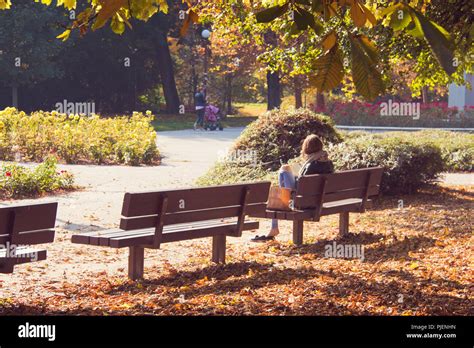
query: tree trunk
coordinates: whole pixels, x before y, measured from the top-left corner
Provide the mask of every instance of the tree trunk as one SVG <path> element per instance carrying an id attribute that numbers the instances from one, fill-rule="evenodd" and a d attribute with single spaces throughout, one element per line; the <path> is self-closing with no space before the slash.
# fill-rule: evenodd
<path id="1" fill-rule="evenodd" d="M 195 107 L 195 98 L 194 98 L 197 92 L 198 88 L 198 78 L 196 68 L 196 62 L 194 50 L 192 48 L 191 55 L 191 71 L 192 89 L 192 93 L 190 101 L 189 106 Z"/>
<path id="2" fill-rule="evenodd" d="M 428 89 L 429 88 L 425 86 L 423 87 L 422 88 L 422 100 L 423 104 L 425 104 L 429 103 Z"/>
<path id="3" fill-rule="evenodd" d="M 294 91 L 295 103 L 295 107 L 296 109 L 304 107 L 303 106 L 302 91 L 302 87 L 301 80 L 299 76 L 295 76 L 294 81 Z"/>
<path id="4" fill-rule="evenodd" d="M 157 40 L 157 53 L 159 64 L 159 69 L 163 90 L 166 103 L 166 108 L 168 113 L 179 113 L 180 102 L 177 90 L 174 74 L 173 62 L 171 56 L 168 44 L 166 32 L 162 31 L 158 31 Z"/>
<path id="5" fill-rule="evenodd" d="M 12 106 L 18 109 L 18 87 L 19 86 L 16 85 L 12 86 Z"/>
<path id="6" fill-rule="evenodd" d="M 226 77 L 226 115 L 232 115 L 233 111 L 232 106 L 232 82 L 233 78 L 232 75 L 228 74 Z"/>
<path id="7" fill-rule="evenodd" d="M 323 93 L 319 92 L 317 92 L 316 99 L 316 110 L 319 112 L 323 112 L 326 110 L 325 101 L 325 97 Z"/>
<path id="8" fill-rule="evenodd" d="M 280 108 L 281 104 L 281 92 L 280 75 L 278 71 L 272 72 L 267 70 L 267 89 L 268 87 L 267 95 L 268 93 L 267 102 L 267 109 L 271 110 Z M 266 44 L 272 47 L 276 47 L 278 43 L 278 38 L 275 32 L 269 31 L 264 34 L 264 40 Z"/>
<path id="9" fill-rule="evenodd" d="M 267 74 L 268 96 L 268 102 L 267 109 L 270 110 L 276 109 L 280 108 L 281 104 L 281 92 L 280 77 L 278 72 L 273 73 L 269 71 Z"/>
<path id="10" fill-rule="evenodd" d="M 203 84 L 203 88 L 205 92 L 206 96 L 207 94 L 207 90 L 209 79 L 209 62 L 211 53 L 209 45 L 210 45 L 210 43 L 206 41 L 204 44 L 204 49 L 205 47 L 204 54 L 204 69 Z"/>

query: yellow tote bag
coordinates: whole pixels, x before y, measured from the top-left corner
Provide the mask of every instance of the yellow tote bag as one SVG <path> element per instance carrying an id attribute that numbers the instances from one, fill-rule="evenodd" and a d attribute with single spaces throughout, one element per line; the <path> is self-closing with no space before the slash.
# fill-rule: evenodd
<path id="1" fill-rule="evenodd" d="M 292 189 L 279 187 L 280 186 L 271 186 L 270 188 L 268 201 L 267 204 L 267 209 L 274 210 L 291 211 L 290 205 Z"/>

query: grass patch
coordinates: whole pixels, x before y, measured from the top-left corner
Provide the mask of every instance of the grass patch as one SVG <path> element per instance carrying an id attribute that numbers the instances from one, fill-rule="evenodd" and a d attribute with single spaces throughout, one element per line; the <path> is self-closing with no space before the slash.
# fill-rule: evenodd
<path id="1" fill-rule="evenodd" d="M 263 114 L 267 111 L 267 107 L 266 103 L 234 103 L 234 107 L 237 111 L 237 116 L 246 117 L 257 117 L 262 114 Z"/>
<path id="2" fill-rule="evenodd" d="M 183 115 L 158 115 L 152 123 L 152 125 L 157 132 L 168 131 L 184 130 L 188 129 L 192 129 L 194 124 L 196 120 L 196 114 L 185 114 Z M 235 127 L 245 127 L 252 122 L 258 118 L 256 117 L 233 116 L 229 116 L 224 120 L 222 122 L 224 128 Z"/>

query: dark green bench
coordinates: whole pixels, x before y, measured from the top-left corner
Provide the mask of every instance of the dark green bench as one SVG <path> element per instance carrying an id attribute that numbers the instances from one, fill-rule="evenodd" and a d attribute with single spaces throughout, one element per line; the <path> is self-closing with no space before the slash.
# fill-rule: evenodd
<path id="1" fill-rule="evenodd" d="M 232 185 L 139 193 L 125 193 L 120 228 L 74 235 L 71 239 L 73 243 L 101 246 L 115 248 L 129 248 L 129 278 L 136 279 L 143 277 L 144 261 L 144 248 L 159 249 L 161 244 L 200 238 L 212 237 L 212 261 L 218 263 L 225 262 L 226 236 L 240 237 L 243 230 L 253 230 L 259 228 L 259 222 L 245 219 L 246 215 L 260 215 L 265 211 L 270 182 L 260 182 Z"/>

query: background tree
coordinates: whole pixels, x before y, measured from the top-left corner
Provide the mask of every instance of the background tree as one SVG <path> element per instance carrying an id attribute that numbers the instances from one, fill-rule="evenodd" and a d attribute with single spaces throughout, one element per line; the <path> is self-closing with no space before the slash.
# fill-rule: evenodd
<path id="1" fill-rule="evenodd" d="M 50 9 L 27 0 L 20 0 L 15 3 L 14 10 L 1 13 L 0 30 L 0 82 L 3 87 L 2 100 L 11 102 L 13 106 L 18 106 L 18 91 L 22 92 L 23 88 L 31 88 L 43 81 L 58 78 L 64 75 L 64 70 L 58 57 L 70 44 L 61 45 L 59 41 L 52 39 L 58 34 L 58 25 L 54 23 L 61 17 L 61 12 L 55 9 Z"/>

